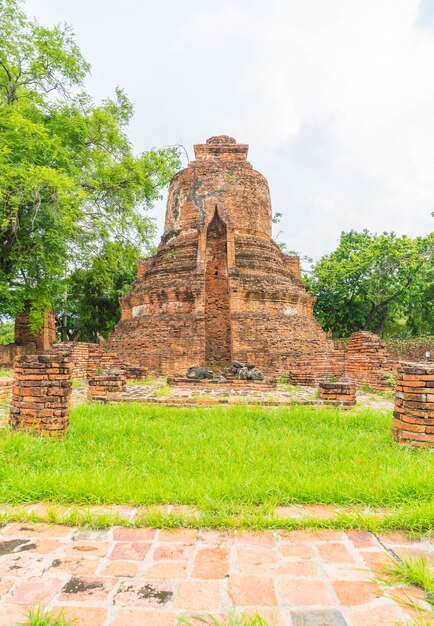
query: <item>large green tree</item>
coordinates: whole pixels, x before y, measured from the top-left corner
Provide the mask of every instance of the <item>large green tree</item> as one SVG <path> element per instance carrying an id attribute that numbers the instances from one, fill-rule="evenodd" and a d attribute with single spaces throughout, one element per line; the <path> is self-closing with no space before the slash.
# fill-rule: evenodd
<path id="1" fill-rule="evenodd" d="M 148 243 L 154 232 L 154 223 L 144 212 L 152 205 L 179 166 L 178 154 L 175 149 L 152 150 L 135 156 L 127 135 L 127 126 L 132 114 L 132 105 L 120 88 L 113 97 L 96 105 L 84 91 L 83 82 L 89 70 L 68 26 L 43 27 L 25 15 L 18 0 L 0 0 L 0 312 L 13 314 L 22 307 L 25 300 L 32 301 L 32 321 L 36 328 L 45 309 L 52 305 L 64 289 L 65 276 L 80 268 L 86 269 L 108 244 L 126 244 L 136 249 Z"/>
<path id="2" fill-rule="evenodd" d="M 338 248 L 332 253 L 320 259 L 306 277 L 309 289 L 317 298 L 315 309 L 316 316 L 325 329 L 343 337 L 362 329 L 385 335 L 403 335 L 434 334 L 434 235 L 412 238 L 405 236 L 398 237 L 394 233 L 372 234 L 366 230 L 362 232 L 351 231 L 341 234 Z"/>

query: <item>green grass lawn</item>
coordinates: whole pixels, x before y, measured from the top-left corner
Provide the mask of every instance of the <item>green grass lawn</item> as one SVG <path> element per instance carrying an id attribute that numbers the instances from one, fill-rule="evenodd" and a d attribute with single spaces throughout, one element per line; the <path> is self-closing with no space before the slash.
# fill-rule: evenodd
<path id="1" fill-rule="evenodd" d="M 239 507 L 273 506 L 297 502 L 304 503 L 368 504 L 372 506 L 392 506 L 433 501 L 434 455 L 428 451 L 403 449 L 393 444 L 391 434 L 391 413 L 369 410 L 340 411 L 336 409 L 300 406 L 292 408 L 220 407 L 210 409 L 158 407 L 135 404 L 111 405 L 85 404 L 72 409 L 70 432 L 64 441 L 42 439 L 25 433 L 12 433 L 6 428 L 0 429 L 0 502 L 16 503 L 42 501 L 88 504 L 113 503 L 135 504 L 180 503 L 196 505 L 204 510 L 213 511 Z"/>

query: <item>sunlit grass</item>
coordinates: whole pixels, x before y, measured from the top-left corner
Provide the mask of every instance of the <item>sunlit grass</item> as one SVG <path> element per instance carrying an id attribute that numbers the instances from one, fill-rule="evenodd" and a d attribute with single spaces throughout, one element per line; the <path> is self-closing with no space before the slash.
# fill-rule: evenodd
<path id="1" fill-rule="evenodd" d="M 264 526 L 276 524 L 270 517 L 274 507 L 296 502 L 393 507 L 397 510 L 406 506 L 406 527 L 427 528 L 433 520 L 432 487 L 434 456 L 427 450 L 404 449 L 394 445 L 391 434 L 391 413 L 382 411 L 366 410 L 341 411 L 337 409 L 304 406 L 274 409 L 257 407 L 177 408 L 167 406 L 83 404 L 71 410 L 71 430 L 64 441 L 53 441 L 0 428 L 0 502 L 19 503 L 46 501 L 86 505 L 108 503 L 147 505 L 166 503 L 195 505 L 204 513 L 206 521 L 230 525 L 243 517 L 245 524 Z"/>

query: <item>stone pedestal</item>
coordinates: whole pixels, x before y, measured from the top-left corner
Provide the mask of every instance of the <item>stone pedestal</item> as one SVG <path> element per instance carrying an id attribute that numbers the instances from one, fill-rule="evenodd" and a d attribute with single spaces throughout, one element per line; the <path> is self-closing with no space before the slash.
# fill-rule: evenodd
<path id="1" fill-rule="evenodd" d="M 323 403 L 329 405 L 341 406 L 345 408 L 350 408 L 356 404 L 356 385 L 352 382 L 335 382 L 321 381 L 319 384 L 319 396 Z"/>
<path id="2" fill-rule="evenodd" d="M 71 385 L 71 366 L 69 357 L 62 355 L 41 354 L 37 355 L 17 357 L 15 362 L 14 377 L 9 422 L 12 429 L 27 430 L 44 435 L 59 437 L 65 434 L 69 425 L 69 416 Z"/>
<path id="3" fill-rule="evenodd" d="M 108 370 L 102 374 L 93 376 L 88 379 L 88 399 L 92 401 L 109 402 L 118 402 L 125 391 L 126 379 L 124 370 Z"/>
<path id="4" fill-rule="evenodd" d="M 394 416 L 393 423 L 393 434 L 396 442 L 401 445 L 408 444 L 420 447 L 434 447 L 434 367 L 426 364 L 403 364 L 398 369 L 396 384 Z"/>

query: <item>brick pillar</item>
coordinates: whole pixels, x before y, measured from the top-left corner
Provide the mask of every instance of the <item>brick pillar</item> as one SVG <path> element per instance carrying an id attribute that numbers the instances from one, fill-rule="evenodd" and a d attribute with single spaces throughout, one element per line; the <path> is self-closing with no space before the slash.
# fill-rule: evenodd
<path id="1" fill-rule="evenodd" d="M 109 369 L 99 375 L 94 375 L 88 379 L 88 399 L 104 402 L 114 402 L 119 401 L 121 396 L 124 392 L 126 383 L 125 371 L 121 369 Z"/>
<path id="2" fill-rule="evenodd" d="M 434 447 L 434 367 L 427 364 L 402 364 L 398 369 L 396 382 L 395 403 L 393 425 L 393 435 L 397 443 L 402 445 L 407 444 L 420 447 Z"/>
<path id="3" fill-rule="evenodd" d="M 333 405 L 337 405 L 348 408 L 354 406 L 356 403 L 356 385 L 352 382 L 335 382 L 321 381 L 319 384 L 319 396 L 324 404 Z"/>
<path id="4" fill-rule="evenodd" d="M 65 434 L 68 428 L 71 387 L 71 366 L 69 356 L 59 355 L 42 354 L 36 355 L 17 357 L 15 361 L 14 377 L 9 422 L 12 429 L 23 430 L 29 430 L 44 435 L 59 437 Z"/>

